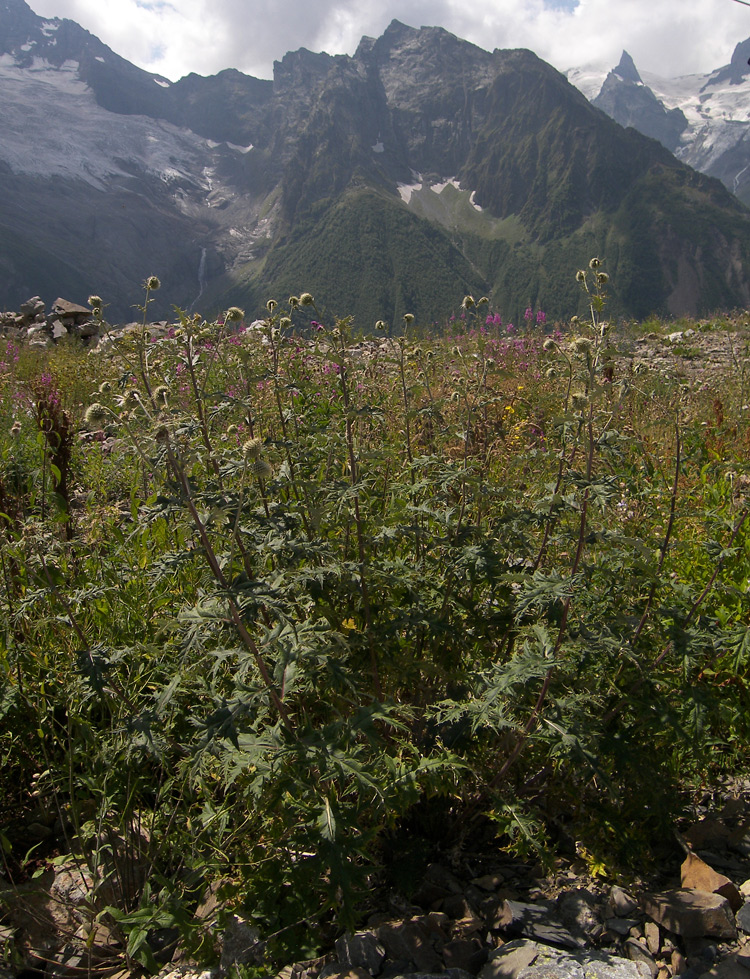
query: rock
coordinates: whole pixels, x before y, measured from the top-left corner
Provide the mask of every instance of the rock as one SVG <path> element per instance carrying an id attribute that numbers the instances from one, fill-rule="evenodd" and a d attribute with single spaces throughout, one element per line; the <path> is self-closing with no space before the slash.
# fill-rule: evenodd
<path id="1" fill-rule="evenodd" d="M 335 944 L 335 949 L 339 962 L 348 966 L 366 969 L 373 977 L 379 974 L 386 953 L 384 947 L 379 943 L 374 933 L 367 931 L 362 931 L 354 934 L 347 933 L 339 938 Z"/>
<path id="2" fill-rule="evenodd" d="M 634 938 L 629 938 L 625 944 L 625 950 L 629 959 L 636 963 L 641 963 L 648 969 L 652 979 L 656 977 L 658 970 L 653 957 L 648 948 L 643 944 Z"/>
<path id="3" fill-rule="evenodd" d="M 714 941 L 705 937 L 700 938 L 686 938 L 683 943 L 687 959 L 689 971 L 694 970 L 700 973 L 711 967 L 719 960 L 719 949 Z"/>
<path id="4" fill-rule="evenodd" d="M 222 937 L 221 966 L 221 971 L 226 974 L 231 967 L 254 964 L 259 964 L 262 959 L 263 949 L 258 930 L 243 918 L 237 915 L 232 914 L 227 919 Z"/>
<path id="5" fill-rule="evenodd" d="M 687 963 L 684 955 L 679 950 L 675 949 L 672 953 L 670 962 L 673 975 L 679 975 L 685 972 L 687 968 Z"/>
<path id="6" fill-rule="evenodd" d="M 451 968 L 440 972 L 432 973 L 415 972 L 403 973 L 397 973 L 390 979 L 475 979 L 471 974 L 460 969 L 455 969 Z"/>
<path id="7" fill-rule="evenodd" d="M 733 911 L 737 911 L 742 905 L 742 897 L 733 882 L 726 876 L 717 872 L 696 854 L 690 852 L 681 866 L 681 884 L 682 888 L 704 891 L 719 894 L 727 899 Z"/>
<path id="8" fill-rule="evenodd" d="M 91 307 L 84 307 L 61 298 L 57 298 L 52 305 L 52 310 L 60 316 L 81 317 L 91 318 Z"/>
<path id="9" fill-rule="evenodd" d="M 440 905 L 440 910 L 447 914 L 454 919 L 464 919 L 473 917 L 473 912 L 463 894 L 452 894 L 443 899 Z"/>
<path id="10" fill-rule="evenodd" d="M 377 939 L 384 948 L 389 959 L 402 960 L 413 963 L 417 970 L 423 972 L 438 972 L 443 968 L 442 955 L 442 947 L 448 939 L 450 920 L 447 915 L 434 912 L 429 914 L 400 922 L 392 922 L 381 925 L 376 931 Z"/>
<path id="11" fill-rule="evenodd" d="M 350 967 L 340 968 L 337 963 L 332 963 L 319 972 L 319 979 L 372 979 L 371 975 L 366 969 L 359 967 Z"/>
<path id="12" fill-rule="evenodd" d="M 661 947 L 661 938 L 659 926 L 655 922 L 647 921 L 644 926 L 644 935 L 649 952 L 654 956 L 658 954 Z"/>
<path id="13" fill-rule="evenodd" d="M 51 838 L 53 835 L 53 829 L 46 825 L 36 822 L 27 824 L 26 831 L 30 838 L 35 841 L 40 841 Z"/>
<path id="14" fill-rule="evenodd" d="M 413 895 L 414 902 L 423 908 L 430 909 L 441 901 L 452 895 L 462 898 L 463 887 L 455 875 L 439 864 L 434 863 L 429 866 L 421 883 Z M 452 916 L 461 917 L 462 913 Z"/>
<path id="15" fill-rule="evenodd" d="M 489 954 L 488 960 L 479 974 L 478 979 L 514 979 L 520 971 L 528 966 L 538 957 L 538 947 L 536 943 L 522 939 L 518 939 L 509 942 Z"/>
<path id="16" fill-rule="evenodd" d="M 549 902 L 540 902 L 536 904 L 526 904 L 514 901 L 505 901 L 497 926 L 512 936 L 521 936 L 538 939 L 543 942 L 570 948 L 580 948 L 584 943 L 582 939 L 574 935 L 562 925 L 557 915 L 555 906 Z"/>
<path id="17" fill-rule="evenodd" d="M 471 915 L 454 922 L 451 929 L 453 939 L 466 939 L 473 935 L 486 931 L 486 925 L 484 919 Z"/>
<path id="18" fill-rule="evenodd" d="M 750 879 L 746 879 L 740 886 L 739 889 L 740 895 L 746 900 L 750 900 Z"/>
<path id="19" fill-rule="evenodd" d="M 576 936 L 585 941 L 591 941 L 600 935 L 602 930 L 602 924 L 597 911 L 597 897 L 590 891 L 583 888 L 578 888 L 573 890 L 564 892 L 557 900 L 557 911 L 563 924 Z"/>
<path id="20" fill-rule="evenodd" d="M 642 899 L 642 907 L 651 918 L 668 930 L 685 938 L 707 936 L 736 939 L 737 932 L 732 912 L 727 900 L 720 895 L 696 890 L 677 889 L 665 892 L 644 895 Z"/>
<path id="21" fill-rule="evenodd" d="M 29 321 L 35 319 L 37 315 L 45 313 L 45 305 L 39 296 L 35 296 L 20 305 L 19 310 L 22 317 Z"/>
<path id="22" fill-rule="evenodd" d="M 479 975 L 479 979 L 650 979 L 652 973 L 641 964 L 603 952 L 586 950 L 575 952 L 567 952 L 529 941 L 520 941 L 510 943 L 493 953 Z"/>
<path id="23" fill-rule="evenodd" d="M 733 955 L 719 962 L 708 970 L 702 973 L 701 979 L 749 979 L 750 973 L 747 968 L 740 963 L 737 957 Z"/>
<path id="24" fill-rule="evenodd" d="M 488 950 L 479 938 L 460 939 L 449 942 L 443 947 L 443 959 L 446 969 L 457 968 L 475 975 L 484 965 L 488 956 Z"/>
<path id="25" fill-rule="evenodd" d="M 486 892 L 494 892 L 504 884 L 504 876 L 494 873 L 496 874 L 485 875 L 479 878 L 475 878 L 472 882 L 475 886 Z"/>
<path id="26" fill-rule="evenodd" d="M 610 918 L 605 921 L 605 925 L 608 931 L 612 932 L 620 936 L 625 936 L 629 934 L 632 929 L 640 924 L 638 920 L 630 918 Z"/>
<path id="27" fill-rule="evenodd" d="M 746 933 L 750 933 L 750 901 L 746 901 L 738 910 L 736 916 L 736 926 L 742 931 Z"/>
<path id="28" fill-rule="evenodd" d="M 717 818 L 708 817 L 692 825 L 681 835 L 685 841 L 695 848 L 703 849 L 709 846 L 722 846 L 726 844 L 731 834 L 730 830 L 722 820 Z"/>
<path id="29" fill-rule="evenodd" d="M 615 915 L 619 917 L 629 917 L 639 907 L 637 902 L 626 890 L 614 884 L 610 890 L 609 899 L 610 904 Z"/>
<path id="30" fill-rule="evenodd" d="M 99 335 L 99 325 L 95 322 L 90 320 L 82 323 L 76 324 L 72 327 L 74 335 L 85 340 Z"/>

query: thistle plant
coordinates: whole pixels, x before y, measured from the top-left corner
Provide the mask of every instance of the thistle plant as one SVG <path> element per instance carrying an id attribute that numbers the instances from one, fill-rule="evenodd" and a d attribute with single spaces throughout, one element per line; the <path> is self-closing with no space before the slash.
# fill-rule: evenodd
<path id="1" fill-rule="evenodd" d="M 468 329 L 451 339 L 427 336 L 410 316 L 398 338 L 362 342 L 348 319 L 327 319 L 308 291 L 267 305 L 260 329 L 244 329 L 244 311 L 230 306 L 216 322 L 180 312 L 165 334 L 148 338 L 148 319 L 105 360 L 82 355 L 62 386 L 63 350 L 0 376 L 0 714 L 1 786 L 13 817 L 3 832 L 4 877 L 20 882 L 43 857 L 70 859 L 90 888 L 91 923 L 109 922 L 112 954 L 125 967 L 155 971 L 153 929 L 174 928 L 183 949 L 209 962 L 216 952 L 210 928 L 193 913 L 207 886 L 222 881 L 222 907 L 251 919 L 275 965 L 296 959 L 330 939 L 332 922 L 349 929 L 387 869 L 380 866 L 384 837 L 397 852 L 438 798 L 448 799 L 455 818 L 441 819 L 442 844 L 456 854 L 477 820 L 496 823 L 499 847 L 549 857 L 555 819 L 564 818 L 595 863 L 610 873 L 660 839 L 690 779 L 747 767 L 747 485 L 745 426 L 729 392 L 743 385 L 736 366 L 724 390 L 691 391 L 647 370 L 630 371 L 605 323 L 607 280 L 600 261 L 577 273 L 589 314 L 548 338 L 501 333 L 486 323 L 485 302 L 465 302 Z M 24 819 L 39 808 L 53 835 L 28 858 Z M 56 520 L 66 452 L 69 541 Z M 143 872 L 128 892 L 109 886 L 137 860 Z M 293 325 L 314 316 L 302 334 Z"/>

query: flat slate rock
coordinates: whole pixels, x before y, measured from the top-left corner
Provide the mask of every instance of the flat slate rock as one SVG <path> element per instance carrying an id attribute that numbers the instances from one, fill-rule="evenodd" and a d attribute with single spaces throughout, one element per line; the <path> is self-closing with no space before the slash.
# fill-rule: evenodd
<path id="1" fill-rule="evenodd" d="M 480 972 L 478 979 L 651 979 L 651 972 L 644 964 L 600 951 L 586 950 L 568 952 L 530 941 L 518 940 L 507 943 L 490 955 L 490 959 Z"/>
<path id="2" fill-rule="evenodd" d="M 736 915 L 736 924 L 739 929 L 746 933 L 750 933 L 750 901 L 747 901 L 741 906 Z"/>
<path id="3" fill-rule="evenodd" d="M 582 948 L 586 942 L 581 938 L 574 935 L 561 922 L 555 905 L 549 902 L 540 902 L 536 904 L 529 904 L 506 900 L 500 914 L 493 924 L 510 935 L 538 939 L 542 942 L 572 949 Z"/>

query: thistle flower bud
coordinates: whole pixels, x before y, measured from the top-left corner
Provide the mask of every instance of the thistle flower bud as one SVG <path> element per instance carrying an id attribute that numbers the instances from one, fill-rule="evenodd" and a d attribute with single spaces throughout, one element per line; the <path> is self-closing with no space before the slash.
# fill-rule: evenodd
<path id="1" fill-rule="evenodd" d="M 593 347 L 591 340 L 585 337 L 578 337 L 573 342 L 572 346 L 575 353 L 581 355 L 588 355 L 592 353 Z"/>
<path id="2" fill-rule="evenodd" d="M 110 392 L 112 388 L 110 381 L 103 381 L 99 386 L 97 391 L 101 394 L 105 394 Z"/>
<path id="3" fill-rule="evenodd" d="M 584 269 L 579 269 L 576 273 L 576 281 L 580 283 L 586 283 L 586 273 Z"/>
<path id="4" fill-rule="evenodd" d="M 280 329 L 287 329 L 292 326 L 292 322 L 291 318 L 287 317 L 280 318 L 279 325 Z M 272 331 L 273 338 L 279 337 L 279 330 Z"/>
<path id="5" fill-rule="evenodd" d="M 273 299 L 269 299 L 266 304 L 266 307 L 269 313 L 273 313 L 273 311 L 278 305 L 277 301 Z"/>
<path id="6" fill-rule="evenodd" d="M 597 269 L 602 265 L 601 260 L 597 257 L 595 257 L 590 260 L 589 267 L 592 271 Z"/>
<path id="7" fill-rule="evenodd" d="M 290 296 L 288 301 L 288 305 L 292 308 L 297 308 L 300 303 L 299 297 L 295 296 Z"/>
<path id="8" fill-rule="evenodd" d="M 264 444 L 260 438 L 253 438 L 246 441 L 243 445 L 243 453 L 246 459 L 253 460 L 259 459 Z"/>
<path id="9" fill-rule="evenodd" d="M 408 313 L 403 316 L 404 321 L 407 326 L 413 323 L 414 319 L 415 318 L 413 314 L 409 313 Z"/>
<path id="10" fill-rule="evenodd" d="M 575 392 L 570 399 L 574 410 L 583 411 L 588 404 L 589 400 L 586 394 L 582 392 Z"/>
<path id="11" fill-rule="evenodd" d="M 375 324 L 375 329 L 379 331 L 385 331 L 387 326 L 384 320 L 378 320 Z"/>
<path id="12" fill-rule="evenodd" d="M 314 298 L 309 292 L 305 292 L 300 295 L 299 300 L 300 305 L 304 306 L 313 305 L 314 303 Z"/>
<path id="13" fill-rule="evenodd" d="M 598 272 L 596 277 L 597 279 L 597 285 L 601 287 L 607 284 L 609 280 L 609 275 L 605 272 Z"/>
<path id="14" fill-rule="evenodd" d="M 160 281 L 158 277 L 154 275 L 148 277 L 145 281 L 144 286 L 148 291 L 155 291 L 159 289 L 161 285 Z"/>
<path id="15" fill-rule="evenodd" d="M 543 350 L 547 352 L 553 352 L 557 350 L 557 343 L 553 339 L 549 338 L 544 341 L 543 346 Z"/>
<path id="16" fill-rule="evenodd" d="M 225 322 L 237 322 L 243 320 L 245 316 L 245 311 L 238 307 L 234 306 L 227 309 L 225 316 Z"/>
<path id="17" fill-rule="evenodd" d="M 135 390 L 131 388 L 125 395 L 123 399 L 123 407 L 130 409 L 138 407 L 140 403 L 140 394 Z"/>
<path id="18" fill-rule="evenodd" d="M 108 413 L 106 408 L 98 402 L 93 402 L 87 409 L 84 416 L 85 423 L 89 429 L 98 429 L 102 428 L 104 423 L 107 419 Z"/>
<path id="19" fill-rule="evenodd" d="M 152 392 L 153 398 L 156 403 L 166 403 L 169 395 L 169 389 L 167 385 L 162 384 L 155 387 Z"/>
<path id="20" fill-rule="evenodd" d="M 97 295 L 92 295 L 88 297 L 87 302 L 92 308 L 95 312 L 100 312 L 103 306 L 103 302 L 101 298 Z"/>
<path id="21" fill-rule="evenodd" d="M 272 467 L 266 460 L 260 459 L 256 459 L 251 467 L 253 475 L 260 479 L 266 479 L 271 477 L 273 473 Z"/>
<path id="22" fill-rule="evenodd" d="M 466 309 L 472 308 L 476 305 L 473 296 L 469 295 L 466 295 L 463 300 L 461 304 L 461 308 Z"/>

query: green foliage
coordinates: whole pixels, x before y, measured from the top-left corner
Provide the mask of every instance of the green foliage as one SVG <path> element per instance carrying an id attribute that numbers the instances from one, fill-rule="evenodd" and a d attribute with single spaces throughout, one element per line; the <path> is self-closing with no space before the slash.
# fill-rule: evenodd
<path id="1" fill-rule="evenodd" d="M 210 924 L 194 916 L 206 886 L 220 887 L 223 905 L 254 923 L 268 961 L 314 952 L 330 925 L 354 927 L 388 854 L 410 850 L 398 837 L 430 808 L 493 823 L 500 845 L 546 858 L 562 821 L 573 826 L 592 870 L 610 874 L 663 837 L 687 780 L 747 766 L 748 550 L 745 383 L 742 367 L 691 392 L 661 376 L 632 372 L 614 356 L 616 339 L 602 320 L 609 280 L 597 259 L 576 276 L 585 312 L 566 335 L 513 337 L 484 326 L 486 301 L 465 300 L 462 334 L 430 340 L 409 316 L 397 337 L 357 347 L 350 320 L 326 320 L 308 292 L 270 309 L 261 331 L 235 330 L 236 309 L 220 324 L 181 314 L 167 334 L 149 336 L 150 281 L 140 327 L 96 359 L 51 353 L 35 378 L 19 366 L 0 375 L 1 463 L 0 789 L 19 817 L 2 837 L 6 873 L 15 880 L 27 872 L 24 818 L 35 804 L 64 825 L 55 847 L 88 867 L 91 914 L 118 934 L 123 961 L 155 970 L 154 930 L 171 929 L 190 953 L 209 961 L 216 951 Z M 68 464 L 66 506 L 54 506 L 63 443 Z M 320 325 L 308 340 L 293 334 L 290 322 L 306 313 Z M 70 398 L 89 379 L 94 412 Z M 134 876 L 134 887 L 112 891 L 113 869 Z"/>

